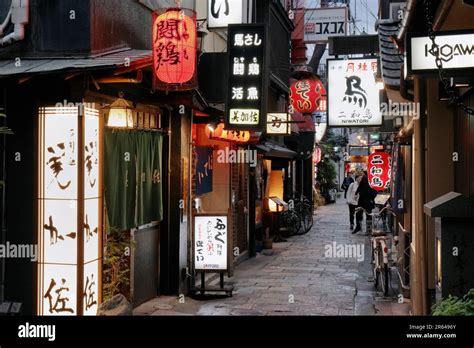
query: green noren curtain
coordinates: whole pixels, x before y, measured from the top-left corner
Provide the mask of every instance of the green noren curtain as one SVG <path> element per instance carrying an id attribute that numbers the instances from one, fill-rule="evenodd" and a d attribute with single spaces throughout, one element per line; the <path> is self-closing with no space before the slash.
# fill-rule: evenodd
<path id="1" fill-rule="evenodd" d="M 162 192 L 162 148 L 163 138 L 162 134 L 154 132 L 135 132 L 106 130 L 105 137 L 105 194 L 108 217 L 110 225 L 123 230 L 142 225 L 155 221 L 161 221 L 163 213 Z"/>
<path id="2" fill-rule="evenodd" d="M 105 196 L 108 218 L 111 226 L 124 230 L 129 229 L 134 226 L 135 216 L 136 184 L 136 166 L 135 159 L 136 145 L 132 133 L 124 131 L 113 131 L 107 128 L 105 131 L 105 165 L 104 172 Z"/>

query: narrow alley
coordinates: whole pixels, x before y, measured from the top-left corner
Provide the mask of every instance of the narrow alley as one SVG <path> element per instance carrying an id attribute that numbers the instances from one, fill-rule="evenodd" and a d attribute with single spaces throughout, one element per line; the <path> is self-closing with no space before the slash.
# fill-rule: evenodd
<path id="1" fill-rule="evenodd" d="M 305 315 L 361 315 L 390 314 L 403 315 L 403 311 L 398 307 L 390 306 L 395 299 L 378 297 L 371 280 L 370 251 L 367 237 L 361 232 L 352 236 L 350 229 L 346 201 L 341 198 L 334 204 L 320 207 L 317 211 L 313 228 L 305 235 L 290 237 L 287 242 L 273 243 L 273 250 L 265 250 L 254 258 L 243 261 L 236 269 L 233 277 L 225 279 L 226 284 L 234 287 L 233 297 L 211 297 L 197 300 L 187 297 L 183 300 L 176 297 L 162 296 L 135 308 L 134 315 Z M 365 252 L 362 262 L 355 254 L 353 258 L 330 257 L 326 250 L 335 245 L 354 245 Z M 396 297 L 391 289 L 391 295 Z"/>

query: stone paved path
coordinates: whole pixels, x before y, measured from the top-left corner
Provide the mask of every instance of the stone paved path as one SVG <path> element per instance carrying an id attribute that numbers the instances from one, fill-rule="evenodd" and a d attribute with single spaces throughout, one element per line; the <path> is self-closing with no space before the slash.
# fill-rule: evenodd
<path id="1" fill-rule="evenodd" d="M 273 244 L 273 249 L 260 253 L 256 257 L 245 261 L 236 267 L 233 278 L 225 278 L 226 283 L 234 286 L 233 297 L 203 300 L 196 300 L 186 297 L 184 303 L 173 297 L 160 297 L 146 303 L 135 309 L 134 315 L 372 315 L 376 314 L 376 294 L 373 289 L 373 282 L 368 281 L 371 277 L 370 258 L 370 251 L 367 238 L 361 233 L 354 235 L 350 233 L 347 206 L 341 198 L 338 203 L 318 208 L 313 228 L 305 235 L 288 238 L 288 242 Z M 364 260 L 359 262 L 357 258 L 329 257 L 325 254 L 327 244 L 333 246 L 334 241 L 337 245 L 364 246 Z"/>

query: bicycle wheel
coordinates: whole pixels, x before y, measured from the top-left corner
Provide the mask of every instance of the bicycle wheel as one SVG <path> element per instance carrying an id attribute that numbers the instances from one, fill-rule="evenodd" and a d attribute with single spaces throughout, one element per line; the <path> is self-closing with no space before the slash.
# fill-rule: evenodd
<path id="1" fill-rule="evenodd" d="M 313 225 L 313 213 L 311 207 L 307 205 L 305 205 L 302 210 L 302 232 L 299 233 L 301 234 L 305 234 L 310 231 Z"/>
<path id="2" fill-rule="evenodd" d="M 389 294 L 388 293 L 389 283 L 388 285 L 389 277 L 389 270 L 388 266 L 385 262 L 384 264 L 383 256 L 383 252 L 380 243 L 377 247 L 377 261 L 378 259 L 376 270 L 375 286 L 376 290 L 378 290 L 380 284 L 380 289 L 385 297 Z"/>
<path id="3" fill-rule="evenodd" d="M 301 228 L 301 220 L 298 214 L 293 210 L 289 210 L 283 213 L 282 219 L 283 225 L 288 229 L 290 236 L 297 234 Z"/>

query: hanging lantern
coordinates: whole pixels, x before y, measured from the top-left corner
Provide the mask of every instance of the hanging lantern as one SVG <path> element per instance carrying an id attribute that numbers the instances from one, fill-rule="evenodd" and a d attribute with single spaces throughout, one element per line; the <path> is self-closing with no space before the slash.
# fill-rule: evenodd
<path id="1" fill-rule="evenodd" d="M 326 95 L 326 91 L 322 82 L 318 79 L 305 79 L 293 83 L 290 89 L 290 103 L 294 111 L 304 114 L 316 112 L 320 100 L 323 95 Z"/>
<path id="2" fill-rule="evenodd" d="M 153 18 L 153 50 L 154 72 L 154 85 L 156 89 L 165 90 L 188 90 L 196 87 L 197 38 L 196 19 L 196 13 L 192 10 L 176 8 L 170 9 L 163 9 L 154 13 Z"/>
<path id="3" fill-rule="evenodd" d="M 368 157 L 368 178 L 370 186 L 374 189 L 378 191 L 382 191 L 390 187 L 391 169 L 391 157 L 388 153 L 382 152 L 375 152 Z"/>
<path id="4" fill-rule="evenodd" d="M 313 162 L 316 166 L 317 165 L 321 162 L 321 155 L 322 153 L 320 148 L 316 146 L 313 153 Z"/>
<path id="5" fill-rule="evenodd" d="M 115 102 L 110 105 L 109 110 L 107 123 L 107 127 L 116 128 L 134 128 L 133 119 L 133 106 L 123 98 L 122 94 Z"/>

